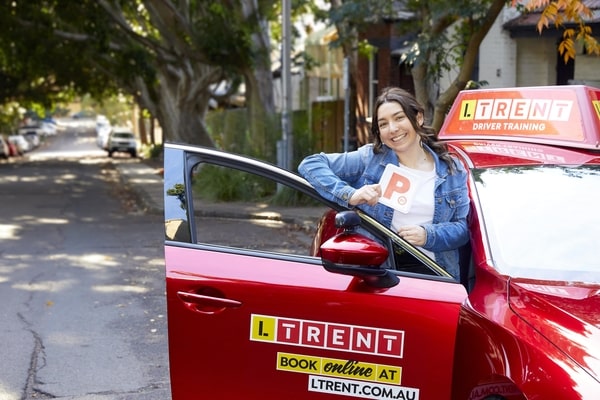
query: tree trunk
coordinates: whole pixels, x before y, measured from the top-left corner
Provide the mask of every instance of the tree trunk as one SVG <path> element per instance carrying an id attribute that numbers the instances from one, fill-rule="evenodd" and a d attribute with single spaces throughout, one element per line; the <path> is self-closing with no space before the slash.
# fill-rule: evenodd
<path id="1" fill-rule="evenodd" d="M 348 61 L 347 69 L 348 77 L 348 103 L 346 107 L 349 111 L 347 128 L 349 137 L 355 139 L 357 138 L 357 128 L 358 114 L 366 121 L 366 116 L 363 107 L 359 107 L 358 98 L 359 95 L 357 82 L 358 78 L 358 32 L 351 24 L 344 22 L 336 22 L 336 27 L 339 37 L 343 39 L 341 44 L 344 56 Z M 331 5 L 332 9 L 341 8 L 343 4 L 343 0 L 331 0 Z M 368 141 L 368 137 L 362 137 L 357 139 L 362 142 Z M 361 130 L 361 136 L 365 136 L 363 130 Z"/>
<path id="2" fill-rule="evenodd" d="M 244 77 L 246 86 L 246 101 L 251 143 L 252 155 L 274 163 L 276 150 L 272 145 L 276 140 L 276 135 L 280 130 L 276 116 L 273 92 L 273 77 L 271 69 L 270 52 L 270 40 L 267 20 L 259 20 L 259 30 L 251 35 L 253 51 L 255 55 L 254 65 L 242 69 L 241 72 Z M 257 12 L 255 2 L 249 2 L 245 8 L 245 14 L 250 15 Z"/>
<path id="3" fill-rule="evenodd" d="M 157 70 L 157 83 L 150 85 L 138 78 L 129 84 L 132 88 L 138 102 L 142 108 L 147 108 L 157 119 L 163 131 L 163 141 L 168 141 L 199 145 L 209 147 L 214 147 L 214 143 L 208 131 L 204 121 L 208 108 L 210 96 L 209 85 L 217 80 L 216 70 L 201 64 L 191 64 L 188 59 L 186 65 L 178 66 L 165 64 Z"/>
<path id="4" fill-rule="evenodd" d="M 430 79 L 428 79 L 427 63 L 423 62 L 420 62 L 412 67 L 411 72 L 413 78 L 415 94 L 415 97 L 420 104 L 425 108 L 425 116 L 427 125 L 431 123 L 433 108 L 431 105 L 429 97 L 429 91 Z"/>
<path id="5" fill-rule="evenodd" d="M 469 40 L 461 67 L 458 75 L 446 91 L 440 95 L 436 101 L 432 126 L 438 131 L 442 126 L 447 112 L 461 90 L 465 88 L 470 78 L 478 56 L 479 47 L 491 27 L 506 4 L 505 0 L 494 0 L 487 11 L 485 18 L 479 29 L 472 34 Z"/>

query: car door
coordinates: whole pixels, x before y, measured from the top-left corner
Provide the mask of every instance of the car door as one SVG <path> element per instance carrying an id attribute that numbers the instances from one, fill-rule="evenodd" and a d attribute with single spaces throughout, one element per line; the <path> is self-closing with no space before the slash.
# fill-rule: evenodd
<path id="1" fill-rule="evenodd" d="M 324 267 L 322 258 L 310 256 L 310 239 L 317 231 L 318 219 L 312 218 L 336 206 L 321 199 L 307 183 L 297 175 L 259 161 L 211 149 L 183 145 L 165 144 L 165 257 L 171 386 L 174 400 L 202 398 L 210 399 L 255 398 L 267 399 L 384 398 L 417 399 L 444 399 L 450 397 L 455 336 L 460 306 L 467 294 L 463 286 L 445 277 L 411 272 L 391 271 L 398 283 L 379 288 L 357 275 L 331 272 Z M 218 189 L 232 183 L 239 172 L 249 174 L 232 187 L 247 185 L 264 192 L 261 199 L 245 197 L 229 203 L 204 197 L 202 191 L 212 185 Z M 288 198 L 309 198 L 309 204 L 269 208 L 276 196 L 287 192 Z M 254 218 L 239 219 L 239 213 L 244 207 L 255 213 Z M 213 168 L 236 171 L 220 183 L 222 172 L 209 171 Z M 392 257 L 399 242 L 395 239 L 385 242 Z M 368 230 L 375 231 L 381 227 L 367 226 Z"/>

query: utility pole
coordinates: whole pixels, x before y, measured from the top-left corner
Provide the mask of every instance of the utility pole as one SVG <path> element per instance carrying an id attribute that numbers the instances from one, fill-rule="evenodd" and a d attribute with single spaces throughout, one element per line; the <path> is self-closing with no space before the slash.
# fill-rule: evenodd
<path id="1" fill-rule="evenodd" d="M 344 130 L 343 151 L 348 153 L 349 149 L 349 142 L 350 120 L 350 96 L 349 73 L 349 58 L 348 56 L 344 58 L 343 71 L 343 77 L 344 101 Z"/>
<path id="2" fill-rule="evenodd" d="M 277 149 L 278 157 L 278 165 L 285 169 L 290 170 L 293 156 L 292 122 L 291 115 L 292 111 L 291 80 L 291 0 L 282 0 L 282 17 L 283 35 L 281 61 L 282 103 L 281 118 L 282 134 L 282 138 L 278 143 Z"/>

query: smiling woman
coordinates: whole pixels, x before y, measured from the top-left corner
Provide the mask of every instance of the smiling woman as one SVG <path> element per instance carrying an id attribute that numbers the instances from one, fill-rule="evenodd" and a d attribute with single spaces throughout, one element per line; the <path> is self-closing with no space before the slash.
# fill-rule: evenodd
<path id="1" fill-rule="evenodd" d="M 459 280 L 459 248 L 468 242 L 467 216 L 469 212 L 469 202 L 466 171 L 460 163 L 449 155 L 446 145 L 439 141 L 436 132 L 425 124 L 424 109 L 411 94 L 399 88 L 385 88 L 375 103 L 372 128 L 374 142 L 351 152 L 327 154 L 321 153 L 306 157 L 297 169 L 322 196 L 343 206 L 359 208 L 380 222 L 443 266 L 445 270 Z"/>

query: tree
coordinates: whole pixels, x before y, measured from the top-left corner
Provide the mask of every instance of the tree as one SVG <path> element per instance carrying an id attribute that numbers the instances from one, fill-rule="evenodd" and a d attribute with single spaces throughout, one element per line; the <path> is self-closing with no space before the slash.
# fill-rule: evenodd
<path id="1" fill-rule="evenodd" d="M 582 0 L 530 0 L 524 5 L 519 4 L 516 0 L 512 0 L 512 6 L 519 8 L 526 12 L 541 10 L 541 14 L 537 26 L 537 30 L 541 33 L 543 29 L 547 29 L 551 23 L 557 28 L 565 28 L 563 32 L 563 39 L 559 46 L 559 53 L 563 56 L 565 63 L 571 59 L 575 59 L 576 53 L 575 42 L 579 41 L 584 43 L 587 51 L 590 54 L 600 55 L 600 47 L 596 39 L 592 36 L 592 32 L 590 27 L 586 25 L 586 19 L 593 18 L 593 12 Z M 574 23 L 577 29 L 564 27 L 569 23 Z"/>
<path id="2" fill-rule="evenodd" d="M 47 82 L 60 92 L 69 87 L 79 93 L 103 94 L 108 89 L 123 90 L 132 95 L 141 107 L 156 116 L 168 140 L 214 146 L 203 121 L 215 86 L 222 81 L 231 82 L 230 89 L 234 91 L 242 80 L 246 85 L 247 104 L 258 154 L 268 153 L 263 137 L 270 131 L 264 123 L 274 114 L 270 60 L 270 45 L 266 22 L 275 0 L 202 0 L 179 2 L 167 0 L 135 0 L 126 2 L 114 0 L 82 0 L 78 2 L 66 2 L 58 0 L 2 0 L 0 7 L 0 41 L 9 52 L 0 62 L 3 72 L 8 71 L 7 82 Z M 30 52 L 32 46 L 41 52 Z M 6 67 L 15 62 L 14 68 Z"/>
<path id="3" fill-rule="evenodd" d="M 510 3 L 505 0 L 461 0 L 450 2 L 443 0 L 412 0 L 389 2 L 387 7 L 375 1 L 371 2 L 362 0 L 330 0 L 331 7 L 328 17 L 338 27 L 339 42 L 343 44 L 344 54 L 350 57 L 350 74 L 354 77 L 356 51 L 361 47 L 358 41 L 359 33 L 368 29 L 368 24 L 381 19 L 398 20 L 399 10 L 403 10 L 410 18 L 403 18 L 399 23 L 418 34 L 406 55 L 406 61 L 411 65 L 416 97 L 426 107 L 429 115 L 433 115 L 431 125 L 438 130 L 441 126 L 447 111 L 460 91 L 466 88 L 471 78 L 477 60 L 479 47 L 491 27 L 504 7 Z M 598 54 L 598 46 L 589 29 L 585 24 L 585 18 L 591 16 L 590 10 L 579 0 L 531 0 L 525 5 L 519 5 L 518 0 L 512 0 L 512 6 L 517 7 L 524 12 L 541 9 L 542 13 L 538 26 L 539 31 L 552 22 L 558 27 L 564 26 L 567 21 L 574 21 L 578 29 L 565 29 L 559 50 L 566 60 L 575 56 L 574 40 L 584 41 L 588 50 Z M 455 69 L 455 78 L 444 92 L 440 93 L 438 83 L 441 71 Z M 360 95 L 360 88 L 353 88 L 352 95 Z M 361 109 L 356 112 L 361 116 Z"/>
<path id="4" fill-rule="evenodd" d="M 330 10 L 326 12 L 314 7 L 314 12 L 320 19 L 329 21 L 336 26 L 338 37 L 330 45 L 341 47 L 347 63 L 347 80 L 349 95 L 349 108 L 350 112 L 348 121 L 349 137 L 357 137 L 357 120 L 367 118 L 366 111 L 362 106 L 364 102 L 359 102 L 357 98 L 365 98 L 364 88 L 358 84 L 358 57 L 363 56 L 369 57 L 374 48 L 365 41 L 360 41 L 360 35 L 379 20 L 389 18 L 394 12 L 394 3 L 387 0 L 330 0 Z"/>
<path id="5" fill-rule="evenodd" d="M 433 118 L 430 124 L 438 131 L 443 123 L 446 113 L 461 90 L 465 89 L 470 80 L 478 56 L 479 46 L 505 5 L 505 0 L 496 0 L 480 1 L 464 0 L 451 3 L 452 7 L 447 3 L 434 0 L 425 3 L 431 7 L 420 9 L 421 30 L 411 55 L 413 80 L 415 84 L 415 95 L 420 102 L 430 109 L 433 102 Z M 450 69 L 453 64 L 457 66 L 456 76 L 446 90 L 436 96 L 431 94 L 438 92 L 437 87 L 440 71 L 444 69 Z"/>

